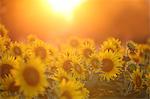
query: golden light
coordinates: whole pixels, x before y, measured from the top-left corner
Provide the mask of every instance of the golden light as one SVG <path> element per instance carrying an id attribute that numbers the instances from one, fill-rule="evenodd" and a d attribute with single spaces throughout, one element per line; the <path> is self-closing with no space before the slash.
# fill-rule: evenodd
<path id="1" fill-rule="evenodd" d="M 54 12 L 62 15 L 66 17 L 64 18 L 71 19 L 72 19 L 73 13 L 76 7 L 80 5 L 83 1 L 84 0 L 48 0 L 48 2 L 51 6 L 51 7 Z"/>

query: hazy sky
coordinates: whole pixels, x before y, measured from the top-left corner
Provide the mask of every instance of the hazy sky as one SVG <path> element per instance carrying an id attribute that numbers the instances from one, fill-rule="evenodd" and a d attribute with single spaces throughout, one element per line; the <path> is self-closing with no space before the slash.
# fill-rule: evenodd
<path id="1" fill-rule="evenodd" d="M 77 35 L 85 37 L 90 37 L 96 39 L 97 41 L 101 41 L 111 36 L 117 37 L 123 40 L 132 39 L 140 41 L 143 41 L 145 38 L 150 37 L 149 18 L 148 5 L 148 1 L 150 0 L 88 0 L 84 3 L 79 6 L 74 12 L 73 19 L 69 21 L 64 18 L 64 17 L 56 15 L 52 12 L 50 7 L 45 3 L 44 4 L 44 0 L 0 0 L 1 5 L 2 1 L 6 1 L 5 6 L 3 13 L 4 14 L 0 14 L 2 23 L 6 25 L 10 32 L 10 36 L 14 39 L 20 39 L 20 40 L 24 39 L 27 35 L 32 33 L 37 35 L 43 39 L 48 40 L 52 40 L 56 38 L 57 37 L 61 38 L 65 38 L 70 35 Z M 2 12 L 2 9 L 0 8 L 0 12 Z"/>

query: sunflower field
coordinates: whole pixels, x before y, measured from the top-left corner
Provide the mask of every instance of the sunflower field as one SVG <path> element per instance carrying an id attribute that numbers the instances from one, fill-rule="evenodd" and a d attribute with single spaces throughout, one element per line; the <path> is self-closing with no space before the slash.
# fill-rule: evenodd
<path id="1" fill-rule="evenodd" d="M 150 93 L 150 38 L 146 44 L 139 44 L 133 41 L 128 41 L 124 44 L 118 39 L 112 37 L 100 44 L 95 43 L 93 39 L 85 39 L 77 37 L 71 37 L 63 44 L 56 46 L 45 42 L 32 35 L 29 35 L 25 42 L 12 41 L 9 37 L 6 28 L 2 25 L 0 25 L 0 99 L 105 99 L 103 97 L 142 97 L 144 98 L 149 97 Z"/>

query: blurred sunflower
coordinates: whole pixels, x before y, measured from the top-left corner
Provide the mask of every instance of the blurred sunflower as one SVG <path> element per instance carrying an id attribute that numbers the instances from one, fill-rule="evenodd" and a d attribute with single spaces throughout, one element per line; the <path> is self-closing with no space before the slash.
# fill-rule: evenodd
<path id="1" fill-rule="evenodd" d="M 3 40 L 4 39 L 0 37 L 0 56 L 2 56 L 6 50 L 7 49 L 5 45 L 5 41 Z"/>
<path id="2" fill-rule="evenodd" d="M 82 83 L 78 81 L 76 81 L 77 85 L 79 86 L 78 90 L 81 91 L 82 94 L 84 98 L 82 99 L 89 99 L 89 91 L 86 87 L 85 89 L 85 84 Z"/>
<path id="3" fill-rule="evenodd" d="M 74 51 L 75 50 L 73 50 L 69 48 L 65 49 L 62 53 L 61 52 L 58 58 L 60 60 L 57 61 L 58 67 L 58 68 L 62 68 L 65 72 L 70 73 L 71 73 L 71 69 L 73 68 L 73 64 L 78 58 L 77 54 L 76 56 Z"/>
<path id="4" fill-rule="evenodd" d="M 67 42 L 68 45 L 73 48 L 79 48 L 81 46 L 81 42 L 82 40 L 78 37 L 72 36 L 74 37 L 70 37 Z"/>
<path id="5" fill-rule="evenodd" d="M 47 58 L 47 63 L 51 69 L 56 67 L 55 64 L 56 66 L 56 62 L 58 59 L 59 54 L 58 56 L 59 53 L 57 48 L 49 44 L 48 47 L 48 58 L 47 56 L 48 60 Z"/>
<path id="6" fill-rule="evenodd" d="M 149 83 L 146 84 L 150 87 L 150 73 L 146 74 L 145 75 L 146 80 L 149 80 Z"/>
<path id="7" fill-rule="evenodd" d="M 108 81 L 112 79 L 112 80 L 117 77 L 117 75 L 121 73 L 122 65 L 122 58 L 121 54 L 116 52 L 117 53 L 115 53 L 111 51 L 107 51 L 103 52 L 100 52 L 100 57 L 102 65 L 100 69 L 100 77 L 103 79 Z"/>
<path id="8" fill-rule="evenodd" d="M 146 65 L 150 65 L 150 45 L 144 44 L 140 44 L 139 47 L 139 57 L 144 64 Z"/>
<path id="9" fill-rule="evenodd" d="M 82 55 L 82 57 L 86 59 L 90 58 L 90 57 L 96 50 L 94 41 L 90 39 L 86 39 L 82 41 L 81 46 L 79 52 L 80 50 L 80 55 Z"/>
<path id="10" fill-rule="evenodd" d="M 101 57 L 97 54 L 99 53 L 95 53 L 92 55 L 91 56 L 89 60 L 89 63 L 88 63 L 90 66 L 91 70 L 95 73 L 99 72 L 100 70 L 101 65 L 102 66 L 100 58 Z"/>
<path id="11" fill-rule="evenodd" d="M 44 49 L 48 50 L 49 53 L 47 53 L 51 56 L 55 56 L 56 55 L 58 50 L 57 49 L 57 48 L 49 44 L 44 42 L 45 41 L 40 40 L 39 38 L 34 35 L 32 35 L 32 34 L 28 36 L 28 40 L 29 44 L 33 45 L 32 44 L 34 45 L 35 44 L 37 45 L 32 47 L 37 47 L 35 46 L 39 47 L 37 46 L 41 47 L 46 48 Z"/>
<path id="12" fill-rule="evenodd" d="M 84 80 L 86 77 L 86 70 L 83 64 L 79 61 L 75 61 L 73 64 L 72 73 L 74 78 L 81 79 L 79 80 Z"/>
<path id="13" fill-rule="evenodd" d="M 7 37 L 8 36 L 8 32 L 4 25 L 0 24 L 0 36 L 3 37 Z"/>
<path id="14" fill-rule="evenodd" d="M 14 94 L 19 92 L 19 86 L 15 85 L 15 83 L 14 79 L 12 75 L 7 75 L 9 76 L 5 76 L 5 78 L 0 81 L 2 87 L 2 91 L 3 90 L 9 94 L 7 95 L 11 94 Z"/>
<path id="15" fill-rule="evenodd" d="M 66 82 L 64 79 L 60 84 L 57 90 L 57 94 L 59 99 L 85 99 L 84 93 L 83 95 L 81 91 L 80 89 L 79 91 L 80 86 L 77 84 L 75 83 L 77 82 L 71 81 Z"/>
<path id="16" fill-rule="evenodd" d="M 134 72 L 133 70 L 133 73 L 131 75 L 131 81 L 133 82 L 135 90 L 136 89 L 141 89 L 143 87 L 143 83 L 142 79 L 143 73 L 144 72 L 140 71 L 141 70 L 137 68 Z"/>
<path id="17" fill-rule="evenodd" d="M 8 37 L 2 37 L 3 43 L 4 41 L 4 45 L 6 48 L 6 50 L 9 50 L 11 42 L 11 39 Z"/>
<path id="18" fill-rule="evenodd" d="M 108 51 L 117 52 L 121 52 L 123 50 L 121 46 L 121 41 L 118 39 L 114 38 L 110 38 L 105 41 L 103 43 L 100 48 L 101 51 Z"/>
<path id="19" fill-rule="evenodd" d="M 8 32 L 4 25 L 0 24 L 0 44 L 3 44 L 3 49 L 5 46 L 6 49 L 9 48 L 10 42 L 11 41 L 8 35 Z M 2 41 L 1 42 L 1 40 L 2 40 Z M 0 47 L 1 47 L 1 46 L 0 45 Z"/>
<path id="20" fill-rule="evenodd" d="M 39 40 L 35 35 L 29 34 L 31 35 L 28 35 L 27 39 L 29 43 L 33 43 L 34 41 Z"/>
<path id="21" fill-rule="evenodd" d="M 49 64 L 48 65 L 46 68 L 46 72 L 45 72 L 48 78 L 50 78 L 54 76 L 54 75 L 57 71 L 58 67 L 57 68 L 56 64 L 51 64 L 53 63 Z"/>
<path id="22" fill-rule="evenodd" d="M 145 77 L 146 78 L 145 83 L 147 87 L 147 91 L 146 89 L 147 94 L 150 94 L 150 74 L 146 74 Z"/>
<path id="23" fill-rule="evenodd" d="M 20 91 L 23 92 L 24 95 L 28 97 L 33 97 L 44 92 L 46 87 L 48 86 L 48 84 L 45 73 L 45 66 L 41 61 L 39 58 L 32 57 L 26 62 L 25 62 L 21 60 L 20 61 L 20 62 L 19 66 L 14 68 L 12 71 L 13 75 L 15 78 L 16 85 L 19 85 L 20 87 Z"/>
<path id="24" fill-rule="evenodd" d="M 127 54 L 131 60 L 137 63 L 139 63 L 141 60 L 139 54 L 140 56 L 139 45 L 132 41 L 128 41 L 127 44 Z"/>
<path id="25" fill-rule="evenodd" d="M 5 55 L 1 58 L 0 63 L 0 78 L 5 78 L 5 76 L 11 74 L 11 70 L 17 66 L 18 64 L 18 60 L 16 60 L 13 56 L 7 55 Z"/>
<path id="26" fill-rule="evenodd" d="M 40 40 L 35 40 L 35 41 L 29 44 L 28 46 L 29 52 L 30 54 L 35 56 L 36 57 L 40 58 L 43 62 L 47 63 L 50 58 L 49 49 L 49 45 Z"/>
<path id="27" fill-rule="evenodd" d="M 25 45 L 23 43 L 17 42 L 13 42 L 15 43 L 11 43 L 10 48 L 10 54 L 16 57 L 20 56 L 21 57 L 22 57 L 25 51 Z"/>
<path id="28" fill-rule="evenodd" d="M 84 65 L 82 64 L 82 60 L 80 55 L 77 56 L 74 52 L 69 55 L 74 56 L 72 58 L 72 62 L 71 63 L 72 67 L 70 71 L 71 71 L 71 74 L 73 77 L 81 80 L 82 78 L 82 80 L 85 79 L 85 75 L 86 77 L 85 73 L 86 69 Z"/>
<path id="29" fill-rule="evenodd" d="M 68 74 L 62 69 L 60 67 L 54 75 L 53 78 L 55 81 L 62 82 L 64 79 L 66 82 L 72 79 L 71 75 Z"/>
<path id="30" fill-rule="evenodd" d="M 49 44 L 48 47 L 49 55 L 55 57 L 56 57 L 57 53 L 58 53 L 58 49 L 55 47 Z"/>

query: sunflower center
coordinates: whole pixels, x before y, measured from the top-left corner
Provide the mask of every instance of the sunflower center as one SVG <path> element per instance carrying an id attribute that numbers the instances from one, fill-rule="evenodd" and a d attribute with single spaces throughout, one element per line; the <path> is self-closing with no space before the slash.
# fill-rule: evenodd
<path id="1" fill-rule="evenodd" d="M 93 53 L 91 49 L 87 48 L 85 49 L 84 49 L 83 53 L 86 58 L 89 58 L 92 53 Z"/>
<path id="2" fill-rule="evenodd" d="M 17 46 L 15 46 L 13 50 L 16 56 L 17 55 L 21 55 L 22 53 L 21 49 Z"/>
<path id="3" fill-rule="evenodd" d="M 35 86 L 39 83 L 40 79 L 40 77 L 39 73 L 35 68 L 31 67 L 26 67 L 23 72 L 23 77 L 27 84 L 31 86 Z"/>
<path id="4" fill-rule="evenodd" d="M 63 65 L 63 69 L 68 72 L 69 71 L 71 70 L 72 66 L 72 61 L 70 60 L 66 60 L 68 61 L 65 61 Z"/>
<path id="5" fill-rule="evenodd" d="M 15 85 L 15 82 L 13 80 L 12 84 L 11 82 L 8 88 L 8 91 L 13 92 L 17 92 L 18 91 L 20 87 Z"/>
<path id="6" fill-rule="evenodd" d="M 75 64 L 75 69 L 78 73 L 82 74 L 83 71 L 80 65 L 79 64 Z"/>
<path id="7" fill-rule="evenodd" d="M 135 83 L 137 87 L 140 87 L 142 83 L 141 77 L 138 75 L 136 75 L 135 79 Z"/>
<path id="8" fill-rule="evenodd" d="M 0 67 L 0 77 L 4 78 L 6 74 L 7 75 L 10 74 L 10 70 L 14 68 L 10 65 L 8 64 L 2 64 Z"/>
<path id="9" fill-rule="evenodd" d="M 101 67 L 102 71 L 107 72 L 113 71 L 112 70 L 114 66 L 114 64 L 112 60 L 108 59 L 103 59 L 102 62 L 102 69 Z"/>
<path id="10" fill-rule="evenodd" d="M 93 58 L 91 61 L 91 63 L 94 68 L 98 68 L 99 62 L 100 61 L 96 58 Z"/>
<path id="11" fill-rule="evenodd" d="M 78 47 L 79 43 L 77 40 L 73 39 L 73 41 L 72 39 L 70 43 L 72 47 Z"/>
<path id="12" fill-rule="evenodd" d="M 72 97 L 69 91 L 65 91 L 62 93 L 62 97 L 65 97 L 65 99 L 72 99 Z"/>
<path id="13" fill-rule="evenodd" d="M 46 57 L 46 53 L 47 55 L 46 50 L 46 49 L 42 47 L 36 47 L 34 51 L 35 51 L 35 55 L 40 57 L 41 59 L 45 59 Z"/>

